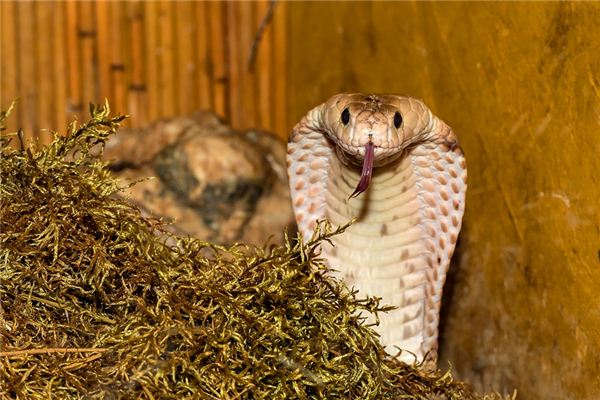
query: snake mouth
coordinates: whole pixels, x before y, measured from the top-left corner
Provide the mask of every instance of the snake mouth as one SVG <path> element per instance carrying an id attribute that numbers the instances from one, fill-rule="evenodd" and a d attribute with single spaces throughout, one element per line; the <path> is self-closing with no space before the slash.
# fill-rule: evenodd
<path id="1" fill-rule="evenodd" d="M 374 152 L 375 146 L 370 140 L 365 146 L 365 153 L 362 166 L 361 176 L 356 188 L 349 198 L 354 198 L 366 191 L 370 183 L 372 177 L 375 157 Z"/>

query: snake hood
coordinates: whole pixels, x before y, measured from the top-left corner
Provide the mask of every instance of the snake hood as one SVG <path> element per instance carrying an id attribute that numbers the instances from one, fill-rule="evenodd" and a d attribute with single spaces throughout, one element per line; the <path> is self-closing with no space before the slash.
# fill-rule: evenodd
<path id="1" fill-rule="evenodd" d="M 352 164 L 362 165 L 361 177 L 357 186 L 351 197 L 355 197 L 366 190 L 369 186 L 374 168 L 387 165 L 403 155 L 405 149 L 412 147 L 430 138 L 432 114 L 420 100 L 392 95 L 358 94 L 338 94 L 329 99 L 320 110 L 322 114 L 320 119 L 324 133 L 335 143 L 337 155 L 340 159 Z"/>

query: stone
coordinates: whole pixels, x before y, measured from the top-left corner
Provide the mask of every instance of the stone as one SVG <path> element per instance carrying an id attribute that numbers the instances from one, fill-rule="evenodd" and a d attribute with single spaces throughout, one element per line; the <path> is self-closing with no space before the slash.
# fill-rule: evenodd
<path id="1" fill-rule="evenodd" d="M 192 115 L 161 120 L 141 129 L 125 129 L 107 144 L 104 158 L 110 161 L 110 167 L 117 176 L 129 181 L 138 181 L 124 195 L 146 215 L 160 218 L 169 223 L 167 229 L 180 235 L 187 235 L 218 244 L 231 244 L 237 242 L 253 245 L 262 245 L 271 237 L 270 243 L 282 243 L 285 230 L 295 229 L 287 180 L 285 157 L 285 144 L 273 135 L 266 132 L 255 130 L 238 133 L 226 125 L 214 114 L 207 112 L 198 112 Z"/>

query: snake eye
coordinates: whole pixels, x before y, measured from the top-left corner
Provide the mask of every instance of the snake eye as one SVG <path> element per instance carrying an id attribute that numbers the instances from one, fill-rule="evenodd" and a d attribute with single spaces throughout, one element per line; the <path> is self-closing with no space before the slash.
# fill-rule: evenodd
<path id="1" fill-rule="evenodd" d="M 402 123 L 402 117 L 400 113 L 399 112 L 395 112 L 394 117 L 394 125 L 397 130 L 401 125 Z"/>
<path id="2" fill-rule="evenodd" d="M 346 125 L 349 123 L 350 119 L 350 113 L 348 108 L 346 108 L 342 111 L 341 116 L 341 120 L 344 125 Z"/>

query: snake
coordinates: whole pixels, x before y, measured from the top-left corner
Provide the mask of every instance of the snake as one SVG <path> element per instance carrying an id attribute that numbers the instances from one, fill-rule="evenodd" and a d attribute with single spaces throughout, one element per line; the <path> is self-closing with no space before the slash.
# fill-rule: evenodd
<path id="1" fill-rule="evenodd" d="M 452 129 L 438 117 L 419 99 L 392 94 L 341 93 L 312 109 L 292 128 L 287 147 L 287 164 L 292 203 L 298 230 L 304 240 L 311 239 L 320 220 L 327 220 L 336 227 L 352 222 L 344 232 L 320 244 L 320 255 L 335 275 L 361 295 L 379 297 L 382 303 L 395 307 L 391 312 L 366 317 L 374 327 L 386 352 L 408 363 L 437 364 L 439 318 L 444 283 L 461 227 L 465 204 L 467 173 L 464 154 Z"/>

